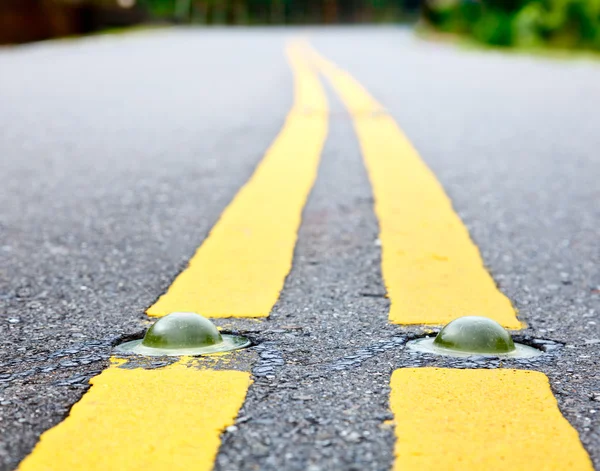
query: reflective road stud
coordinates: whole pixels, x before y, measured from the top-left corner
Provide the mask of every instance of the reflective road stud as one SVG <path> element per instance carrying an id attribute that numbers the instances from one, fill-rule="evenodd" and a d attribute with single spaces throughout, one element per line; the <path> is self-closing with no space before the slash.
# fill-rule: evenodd
<path id="1" fill-rule="evenodd" d="M 407 348 L 424 353 L 462 357 L 475 355 L 493 356 L 511 358 L 531 358 L 541 355 L 542 351 L 524 344 L 514 342 L 509 332 L 494 320 L 479 316 L 465 316 L 453 320 L 442 329 L 435 338 L 427 337 L 412 340 L 407 343 Z"/>
<path id="2" fill-rule="evenodd" d="M 515 350 L 515 346 L 511 336 L 501 325 L 490 319 L 476 316 L 466 316 L 454 320 L 445 326 L 435 338 L 434 343 L 437 347 L 442 348 L 459 351 L 467 351 L 473 353 L 493 354 L 500 353 L 507 353 Z"/>
<path id="3" fill-rule="evenodd" d="M 575 431 L 562 416 L 550 389 L 547 377 L 539 372 L 503 369 L 489 370 L 471 370 L 418 368 L 396 370 L 392 375 L 390 401 L 395 420 L 396 445 L 394 471 L 453 471 L 499 471 L 518 470 L 593 471 L 593 466 Z"/>
<path id="4" fill-rule="evenodd" d="M 143 339 L 126 342 L 117 346 L 114 351 L 122 353 L 133 353 L 148 356 L 196 356 L 230 351 L 250 346 L 251 342 L 245 337 L 228 334 L 221 334 L 211 321 L 196 313 L 175 312 L 158 319 L 148 330 Z"/>
<path id="5" fill-rule="evenodd" d="M 296 83 L 295 102 L 284 127 L 249 181 L 225 210 L 207 238 L 190 261 L 189 266 L 175 280 L 167 292 L 146 313 L 151 316 L 163 316 L 171 312 L 182 311 L 196 312 L 207 317 L 266 317 L 277 300 L 292 265 L 292 259 L 303 208 L 316 176 L 321 153 L 327 133 L 328 122 L 326 97 L 317 76 L 300 57 L 295 46 L 287 48 Z"/>
<path id="6" fill-rule="evenodd" d="M 144 346 L 155 348 L 183 348 L 206 347 L 222 342 L 222 337 L 217 328 L 213 323 L 204 317 L 195 313 L 175 312 L 160 319 L 151 326 L 146 333 L 143 342 Z"/>
<path id="7" fill-rule="evenodd" d="M 220 443 L 220 435 L 226 427 L 233 424 L 250 384 L 250 374 L 245 372 L 200 370 L 183 362 L 157 369 L 124 369 L 115 364 L 93 379 L 92 387 L 72 409 L 68 418 L 42 435 L 34 450 L 20 465 L 19 471 L 76 471 L 139 470 L 152 471 L 179 470 L 208 471 L 212 469 Z"/>
<path id="8" fill-rule="evenodd" d="M 352 115 L 375 198 L 375 209 L 379 221 L 382 250 L 382 273 L 391 303 L 389 317 L 391 322 L 399 324 L 444 324 L 458 317 L 479 314 L 484 315 L 511 329 L 518 329 L 522 327 L 508 298 L 498 290 L 492 278 L 486 270 L 478 250 L 441 186 L 395 122 L 357 81 L 328 61 L 311 51 L 312 58 L 330 81 Z"/>

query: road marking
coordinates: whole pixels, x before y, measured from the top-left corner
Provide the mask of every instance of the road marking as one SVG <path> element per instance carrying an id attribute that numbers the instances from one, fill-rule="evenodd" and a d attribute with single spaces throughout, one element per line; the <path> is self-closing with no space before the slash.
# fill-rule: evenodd
<path id="1" fill-rule="evenodd" d="M 492 318 L 508 328 L 517 329 L 523 328 L 508 298 L 498 290 L 492 278 L 485 268 L 477 246 L 471 241 L 468 231 L 456 213 L 443 189 L 396 123 L 379 103 L 351 76 L 310 49 L 306 49 L 315 63 L 332 84 L 352 116 L 375 197 L 375 209 L 380 225 L 380 238 L 382 246 L 382 273 L 391 303 L 389 318 L 392 323 L 405 324 L 444 324 L 458 317 L 469 315 L 480 315 Z"/>
<path id="2" fill-rule="evenodd" d="M 251 178 L 226 209 L 206 240 L 168 290 L 146 313 L 152 316 L 162 316 L 175 311 L 192 311 L 211 317 L 266 317 L 277 300 L 291 266 L 302 211 L 315 179 L 328 128 L 328 107 L 323 87 L 295 44 L 286 50 L 295 79 L 295 101 L 283 128 Z M 250 385 L 250 374 L 245 372 L 198 369 L 185 358 L 177 363 L 160 369 L 122 368 L 118 359 L 106 370 L 91 380 L 92 387 L 72 409 L 67 419 L 43 434 L 35 448 L 19 467 L 20 471 L 49 470 L 165 470 L 211 470 L 220 445 L 220 433 L 233 423 Z"/>
<path id="3" fill-rule="evenodd" d="M 560 413 L 545 374 L 532 371 L 500 369 L 492 370 L 468 370 L 425 368 L 395 370 L 392 376 L 390 404 L 395 417 L 395 430 L 396 438 L 394 471 L 417 470 L 478 470 L 495 471 L 535 469 L 540 470 L 563 470 L 592 471 L 593 467 L 577 433 Z"/>
<path id="4" fill-rule="evenodd" d="M 116 363 L 91 380 L 92 387 L 72 409 L 69 416 L 61 423 L 44 433 L 33 451 L 20 465 L 19 471 L 112 470 L 142 470 L 151 471 L 178 470 L 211 471 L 220 445 L 220 435 L 226 427 L 233 424 L 251 382 L 249 372 L 200 370 L 183 361 L 160 369 L 123 369 Z"/>
<path id="5" fill-rule="evenodd" d="M 267 317 L 276 302 L 292 265 L 292 260 L 303 208 L 315 180 L 322 150 L 328 131 L 328 107 L 326 96 L 317 76 L 310 68 L 296 45 L 291 45 L 287 50 L 289 61 L 295 77 L 295 102 L 283 128 L 251 178 L 225 210 L 207 238 L 190 261 L 189 265 L 175 280 L 167 292 L 146 313 L 151 316 L 163 316 L 176 311 L 194 312 L 210 317 Z"/>

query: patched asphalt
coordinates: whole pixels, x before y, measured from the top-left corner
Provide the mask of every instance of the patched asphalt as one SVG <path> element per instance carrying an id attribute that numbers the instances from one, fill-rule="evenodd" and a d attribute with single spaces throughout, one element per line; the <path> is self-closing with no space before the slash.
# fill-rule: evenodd
<path id="1" fill-rule="evenodd" d="M 598 470 L 600 466 L 600 248 L 600 132 L 600 62 L 584 60 L 566 61 L 474 51 L 418 40 L 407 28 L 172 30 L 54 42 L 0 49 L 0 176 L 0 339 L 0 469 L 13 469 L 35 444 L 41 432 L 61 421 L 87 388 L 88 379 L 106 367 L 112 344 L 141 334 L 148 323 L 142 312 L 169 286 L 241 185 L 245 182 L 282 125 L 292 99 L 292 78 L 283 54 L 284 39 L 294 35 L 309 36 L 317 50 L 354 75 L 394 116 L 448 192 L 500 288 L 513 302 L 529 327 L 516 338 L 549 351 L 536 360 L 451 359 L 408 353 L 405 342 L 429 330 L 388 325 L 372 195 L 350 119 L 330 89 L 331 127 L 317 182 L 306 206 L 292 270 L 269 320 L 219 320 L 219 326 L 250 336 L 258 346 L 235 353 L 227 368 L 251 369 L 255 378 L 236 425 L 225 432 L 216 470 L 387 470 L 392 463 L 394 438 L 388 402 L 390 372 L 404 366 L 513 367 L 546 372 L 563 414 L 578 431 Z M 141 366 L 158 368 L 164 360 L 155 360 Z"/>

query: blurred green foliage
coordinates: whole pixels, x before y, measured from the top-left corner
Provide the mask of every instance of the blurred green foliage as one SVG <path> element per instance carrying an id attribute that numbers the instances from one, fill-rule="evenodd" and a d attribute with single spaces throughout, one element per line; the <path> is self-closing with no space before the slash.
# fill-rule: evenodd
<path id="1" fill-rule="evenodd" d="M 565 48 L 580 48 L 600 50 L 600 0 L 430 0 L 424 10 L 424 14 L 429 23 L 443 31 L 460 33 L 469 35 L 481 42 L 492 45 L 501 46 L 535 47 L 547 45 Z"/>

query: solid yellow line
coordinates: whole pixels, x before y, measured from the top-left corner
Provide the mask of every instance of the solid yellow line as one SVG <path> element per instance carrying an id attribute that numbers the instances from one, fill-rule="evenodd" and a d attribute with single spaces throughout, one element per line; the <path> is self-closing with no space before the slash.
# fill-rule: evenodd
<path id="1" fill-rule="evenodd" d="M 41 471 L 140 470 L 151 471 L 178 470 L 211 471 L 220 445 L 220 435 L 227 426 L 233 424 L 250 384 L 249 372 L 200 370 L 181 362 L 164 368 L 148 370 L 142 369 L 124 369 L 115 364 L 91 380 L 92 387 L 72 409 L 69 416 L 61 423 L 43 434 L 34 450 L 20 465 L 19 471 Z"/>
<path id="2" fill-rule="evenodd" d="M 287 49 L 288 57 L 295 79 L 295 102 L 283 128 L 251 178 L 225 210 L 207 238 L 190 261 L 189 266 L 175 280 L 167 292 L 146 313 L 151 316 L 163 316 L 175 311 L 195 312 L 210 317 L 267 317 L 276 302 L 292 265 L 292 260 L 303 208 L 315 180 L 328 126 L 328 106 L 325 94 L 317 76 L 302 57 L 295 44 Z"/>
<path id="3" fill-rule="evenodd" d="M 458 317 L 468 315 L 481 315 L 494 319 L 506 327 L 516 329 L 522 327 L 508 298 L 499 291 L 490 275 L 485 268 L 478 249 L 469 236 L 467 229 L 453 209 L 451 202 L 438 182 L 396 123 L 376 100 L 351 76 L 313 51 L 307 51 L 332 84 L 351 113 L 373 189 L 375 200 L 375 210 L 379 221 L 382 252 L 382 273 L 391 303 L 389 317 L 391 322 L 401 324 L 443 324 Z"/>
<path id="4" fill-rule="evenodd" d="M 395 417 L 396 442 L 394 471 L 456 470 L 461 471 L 554 470 L 593 471 L 593 466 L 575 431 L 561 414 L 550 389 L 547 377 L 540 372 L 517 370 L 468 370 L 425 368 L 395 370 L 391 382 L 391 407 Z"/>

